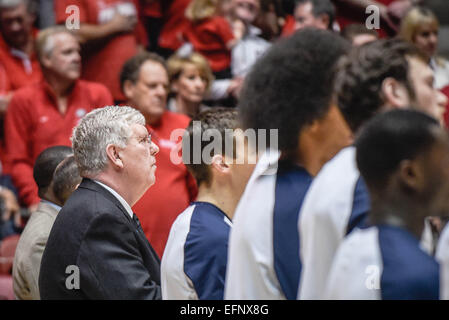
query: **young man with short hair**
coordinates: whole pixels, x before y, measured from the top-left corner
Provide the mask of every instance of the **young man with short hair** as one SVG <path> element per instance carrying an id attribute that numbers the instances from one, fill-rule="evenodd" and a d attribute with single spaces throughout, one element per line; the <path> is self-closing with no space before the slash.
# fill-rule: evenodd
<path id="1" fill-rule="evenodd" d="M 424 219 L 428 216 L 442 216 L 449 211 L 449 136 L 434 118 L 421 112 L 410 110 L 394 110 L 377 116 L 364 127 L 356 142 L 356 157 L 357 165 L 367 185 L 371 200 L 371 209 L 368 216 L 370 228 L 354 231 L 342 242 L 336 254 L 323 298 L 330 299 L 426 300 L 439 298 L 439 266 L 435 259 L 420 247 L 420 240 L 424 227 Z"/>
<path id="2" fill-rule="evenodd" d="M 237 128 L 237 111 L 225 108 L 216 108 L 200 113 L 190 124 L 183 139 L 183 156 L 187 167 L 195 178 L 199 187 L 198 198 L 184 212 L 179 215 L 172 226 L 161 264 L 161 274 L 162 294 L 164 299 L 209 299 L 222 300 L 223 296 L 227 257 L 228 239 L 235 209 L 249 177 L 249 173 L 243 175 L 236 168 L 244 164 L 242 145 L 235 142 L 239 137 L 234 135 Z M 194 161 L 196 157 L 193 153 L 196 144 L 195 137 L 201 137 L 214 132 L 220 135 L 220 139 L 214 137 L 213 142 L 205 141 L 198 142 L 201 146 L 199 153 L 203 156 L 198 163 Z M 209 143 L 214 143 L 217 148 L 206 154 Z M 226 151 L 226 144 L 230 142 L 236 145 Z"/>

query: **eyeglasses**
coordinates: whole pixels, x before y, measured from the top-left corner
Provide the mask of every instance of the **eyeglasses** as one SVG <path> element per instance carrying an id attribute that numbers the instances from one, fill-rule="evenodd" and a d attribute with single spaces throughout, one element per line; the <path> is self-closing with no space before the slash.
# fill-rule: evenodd
<path id="1" fill-rule="evenodd" d="M 151 134 L 149 134 L 143 137 L 136 137 L 136 140 L 140 143 L 144 144 L 148 144 L 151 145 L 152 141 L 152 139 Z"/>

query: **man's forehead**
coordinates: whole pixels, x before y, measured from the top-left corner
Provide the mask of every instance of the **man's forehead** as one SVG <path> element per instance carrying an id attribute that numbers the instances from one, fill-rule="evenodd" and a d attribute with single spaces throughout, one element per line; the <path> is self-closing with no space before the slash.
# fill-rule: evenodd
<path id="1" fill-rule="evenodd" d="M 148 60 L 147 60 L 140 66 L 139 75 L 139 79 L 142 80 L 146 82 L 161 81 L 169 83 L 168 82 L 168 74 L 166 70 L 162 64 L 156 61 Z"/>

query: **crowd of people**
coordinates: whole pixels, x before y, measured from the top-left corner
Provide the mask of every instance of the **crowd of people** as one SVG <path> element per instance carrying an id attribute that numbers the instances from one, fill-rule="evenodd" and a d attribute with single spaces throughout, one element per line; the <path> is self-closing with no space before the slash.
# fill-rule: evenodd
<path id="1" fill-rule="evenodd" d="M 445 228 L 449 210 L 449 61 L 438 55 L 439 21 L 432 10 L 419 0 L 62 0 L 52 1 L 0 0 L 0 243 L 12 235 L 20 235 L 11 272 L 15 299 L 32 299 L 434 299 L 449 298 L 449 227 Z M 369 29 L 367 7 L 377 7 L 378 27 Z"/>

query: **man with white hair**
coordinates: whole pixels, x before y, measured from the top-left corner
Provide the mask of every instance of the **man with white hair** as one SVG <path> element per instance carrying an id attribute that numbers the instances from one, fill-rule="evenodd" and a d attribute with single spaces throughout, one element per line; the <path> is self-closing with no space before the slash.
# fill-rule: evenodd
<path id="1" fill-rule="evenodd" d="M 158 256 L 146 239 L 136 215 L 132 212 L 131 208 L 155 181 L 156 160 L 155 156 L 160 149 L 153 143 L 145 125 L 145 118 L 140 112 L 130 107 L 109 106 L 89 112 L 74 130 L 72 138 L 74 156 L 83 179 L 77 190 L 73 192 L 58 215 L 51 231 L 42 259 L 39 280 L 39 291 L 42 299 L 160 299 L 160 262 Z"/>
<path id="2" fill-rule="evenodd" d="M 25 87 L 16 91 L 9 105 L 5 121 L 5 131 L 6 151 L 11 162 L 11 174 L 14 183 L 18 189 L 21 202 L 31 210 L 35 208 L 39 201 L 36 184 L 33 179 L 32 172 L 34 162 L 39 153 L 48 147 L 56 145 L 65 145 L 70 146 L 70 136 L 73 128 L 84 115 L 95 108 L 112 104 L 112 96 L 104 85 L 79 80 L 81 68 L 80 46 L 75 36 L 63 27 L 52 27 L 39 32 L 36 44 L 38 57 L 44 76 L 44 80 L 34 85 Z"/>

